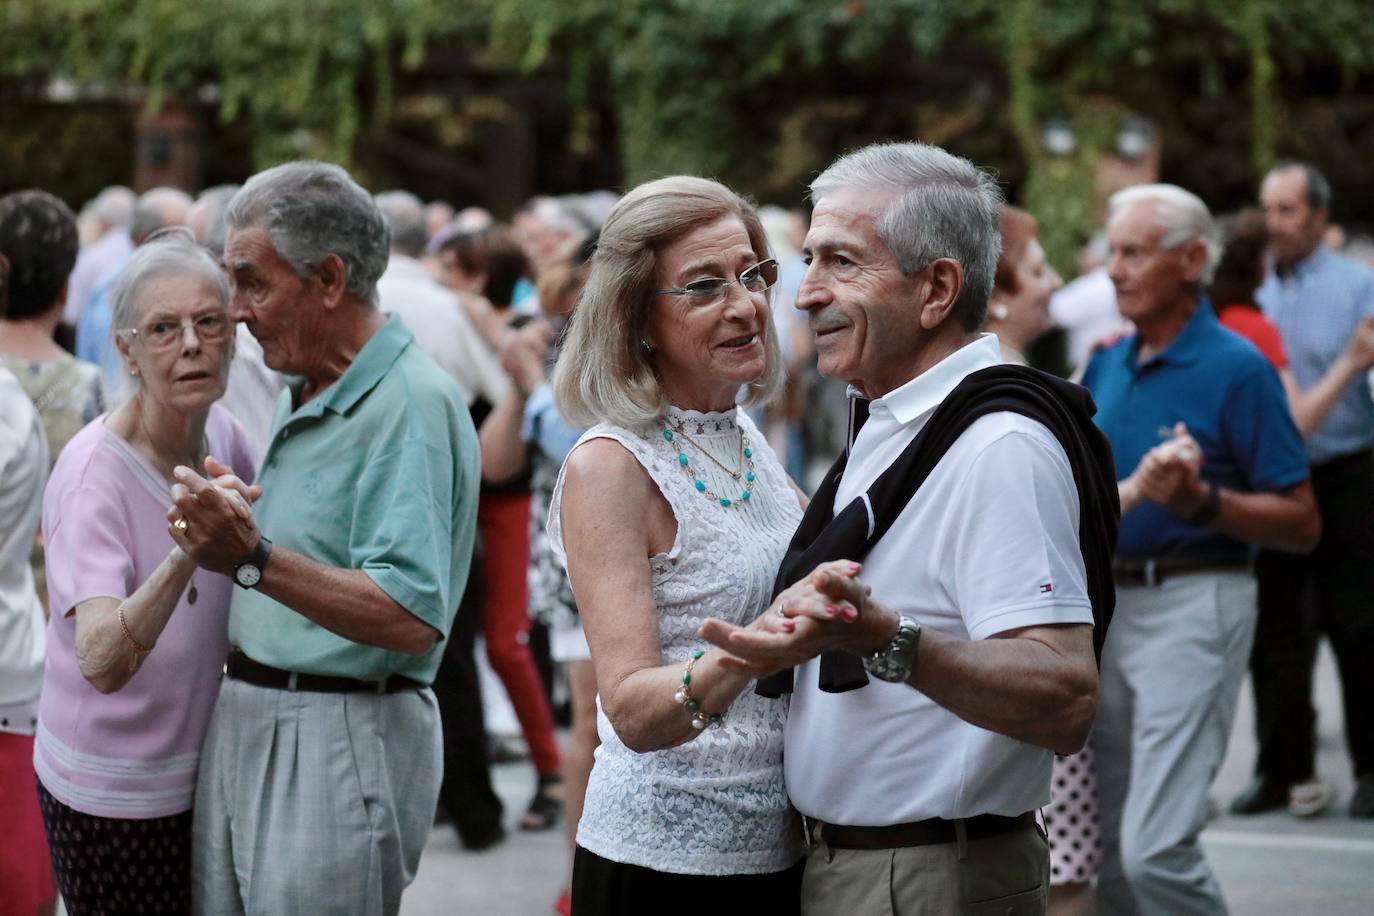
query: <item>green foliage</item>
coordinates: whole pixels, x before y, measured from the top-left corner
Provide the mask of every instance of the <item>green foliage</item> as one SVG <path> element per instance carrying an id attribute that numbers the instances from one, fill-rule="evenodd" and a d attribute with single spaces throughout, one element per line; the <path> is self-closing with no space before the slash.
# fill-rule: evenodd
<path id="1" fill-rule="evenodd" d="M 481 72 L 486 80 L 561 92 L 564 149 L 540 149 L 541 157 L 617 155 L 628 183 L 676 171 L 715 175 L 761 195 L 794 196 L 810 175 L 842 149 L 883 136 L 919 136 L 946 144 L 999 168 L 1044 224 L 1063 234 L 1048 247 L 1062 268 L 1073 242 L 1100 217 L 1090 178 L 1120 113 L 1145 113 L 1163 126 L 1171 163 L 1186 171 L 1216 146 L 1248 167 L 1224 180 L 1242 187 L 1273 160 L 1282 139 L 1277 130 L 1294 111 L 1283 95 L 1285 76 L 1335 65 L 1345 94 L 1374 69 L 1374 20 L 1362 0 L 205 0 L 5 0 L 0 5 L 0 97 L 66 78 L 84 85 L 143 86 L 151 108 L 172 93 L 216 100 L 220 119 L 249 125 L 256 167 L 303 154 L 350 162 L 385 129 L 428 121 L 450 143 L 461 143 L 491 103 L 451 95 L 455 71 Z M 1051 116 L 1073 120 L 1080 140 L 1074 156 L 1056 160 L 1041 149 L 1040 126 Z M 614 115 L 614 131 L 594 134 L 604 112 Z M 619 148 L 598 149 L 609 137 Z"/>
<path id="2" fill-rule="evenodd" d="M 427 39 L 437 31 L 446 6 L 429 0 L 206 0 L 189 4 L 181 0 L 7 0 L 0 35 L 0 76 L 68 77 L 83 82 L 128 83 L 147 87 L 147 106 L 156 110 L 168 93 L 196 94 L 208 88 L 226 121 L 248 113 L 259 127 L 257 157 L 261 164 L 306 153 L 345 161 L 367 116 L 384 119 L 389 110 L 394 75 L 400 62 L 414 66 L 423 56 Z M 363 82 L 372 88 L 367 96 L 357 92 Z"/>

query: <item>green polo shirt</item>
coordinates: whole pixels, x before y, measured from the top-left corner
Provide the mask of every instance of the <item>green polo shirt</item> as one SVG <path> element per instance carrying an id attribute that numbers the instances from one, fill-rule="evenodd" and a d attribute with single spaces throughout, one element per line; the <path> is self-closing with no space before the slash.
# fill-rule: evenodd
<path id="1" fill-rule="evenodd" d="M 274 433 L 257 480 L 264 492 L 254 509 L 259 528 L 275 544 L 332 567 L 363 570 L 389 597 L 447 637 L 468 576 L 475 537 L 480 459 L 475 429 L 458 387 L 416 345 L 401 321 L 393 316 L 373 335 L 339 379 L 298 409 L 299 383 L 283 394 L 273 426 Z M 421 657 L 352 642 L 331 632 L 258 591 L 237 589 L 230 609 L 229 640 L 258 662 L 288 670 L 372 680 L 395 672 L 430 684 L 444 652 L 442 641 Z"/>

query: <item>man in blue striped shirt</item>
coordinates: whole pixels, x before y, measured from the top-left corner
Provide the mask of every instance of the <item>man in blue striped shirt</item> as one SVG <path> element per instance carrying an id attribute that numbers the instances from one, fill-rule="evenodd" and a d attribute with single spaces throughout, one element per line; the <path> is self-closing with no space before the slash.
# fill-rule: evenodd
<path id="1" fill-rule="evenodd" d="M 1337 660 L 1343 687 L 1347 739 L 1356 777 L 1356 791 L 1349 810 L 1353 817 L 1374 818 L 1374 638 L 1374 406 L 1366 374 L 1374 362 L 1374 272 L 1323 245 L 1331 194 L 1328 182 L 1312 165 L 1283 162 L 1268 174 L 1260 188 L 1274 262 L 1256 298 L 1280 331 L 1297 385 L 1306 392 L 1331 384 L 1329 413 L 1307 441 L 1307 452 L 1324 534 L 1316 550 L 1308 556 L 1262 551 L 1256 562 L 1259 585 L 1259 618 L 1251 665 L 1255 690 L 1260 750 L 1255 781 L 1232 805 L 1234 813 L 1253 813 L 1285 805 L 1296 815 L 1314 815 L 1329 803 L 1329 790 L 1314 771 L 1315 714 L 1311 700 L 1312 667 L 1318 630 L 1326 632 Z M 1315 595 L 1315 616 L 1303 613 L 1303 598 L 1310 588 Z"/>

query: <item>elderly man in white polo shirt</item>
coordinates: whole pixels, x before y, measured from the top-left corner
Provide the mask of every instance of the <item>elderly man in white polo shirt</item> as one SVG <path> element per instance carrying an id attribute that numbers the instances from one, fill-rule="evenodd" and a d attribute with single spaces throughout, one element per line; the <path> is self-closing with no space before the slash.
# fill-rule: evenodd
<path id="1" fill-rule="evenodd" d="M 447 374 L 456 381 L 469 406 L 481 398 L 491 405 L 499 404 L 509 391 L 510 382 L 500 363 L 500 358 L 486 343 L 452 293 L 430 277 L 419 259 L 428 239 L 424 204 L 414 195 L 404 191 L 389 191 L 376 196 L 375 200 L 391 233 L 391 251 L 386 269 L 377 283 L 379 306 L 384 313 L 397 314 L 415 336 L 415 342 Z"/>
<path id="2" fill-rule="evenodd" d="M 810 849 L 803 888 L 803 914 L 944 914 L 971 912 L 1043 913 L 1048 889 L 1047 845 L 1033 812 L 1048 802 L 1052 752 L 1073 753 L 1083 745 L 1096 707 L 1094 603 L 1111 606 L 1110 555 L 1118 511 L 1107 449 L 1090 423 L 1092 404 L 1081 389 L 1021 367 L 1001 367 L 996 337 L 979 333 L 998 256 L 1000 192 L 987 174 L 935 147 L 910 143 L 871 146 L 838 160 L 811 185 L 816 208 L 804 252 L 810 265 L 796 304 L 808 313 L 822 373 L 848 381 L 869 417 L 817 493 L 778 577 L 782 590 L 765 622 L 746 630 L 709 620 L 702 633 L 757 674 L 804 664 L 760 681 L 759 692 L 793 689 L 786 735 L 786 780 L 793 803 L 804 816 Z"/>

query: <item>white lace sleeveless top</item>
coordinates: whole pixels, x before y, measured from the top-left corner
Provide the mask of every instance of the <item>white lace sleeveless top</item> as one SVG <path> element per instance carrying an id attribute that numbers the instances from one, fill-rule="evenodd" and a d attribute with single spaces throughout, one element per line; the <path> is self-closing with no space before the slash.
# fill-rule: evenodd
<path id="1" fill-rule="evenodd" d="M 598 749 L 577 834 L 578 844 L 603 858 L 671 873 L 703 875 L 762 874 L 784 870 L 801 858 L 800 833 L 794 825 L 783 780 L 782 757 L 786 701 L 761 698 L 748 686 L 730 707 L 721 726 L 710 727 L 682 746 L 646 753 L 631 752 L 619 739 L 598 701 Z M 707 413 L 673 410 L 669 417 L 684 428 L 691 441 L 676 437 L 694 472 L 718 501 L 699 491 L 682 466 L 675 446 L 663 437 L 663 425 L 639 432 L 602 424 L 588 431 L 578 442 L 607 437 L 618 442 L 640 462 L 666 498 L 677 520 L 677 535 L 669 552 L 651 557 L 651 590 L 657 608 L 663 663 L 684 667 L 694 650 L 711 648 L 696 632 L 706 618 L 714 616 L 743 626 L 767 608 L 778 565 L 803 513 L 780 464 L 750 419 L 740 411 Z M 741 428 L 750 445 L 756 478 L 750 498 L 742 505 L 721 507 L 719 496 L 738 502 L 744 487 L 695 448 L 699 444 L 732 469 L 739 465 Z M 563 477 L 560 473 L 550 508 L 548 529 L 553 549 L 566 565 L 560 520 Z"/>

